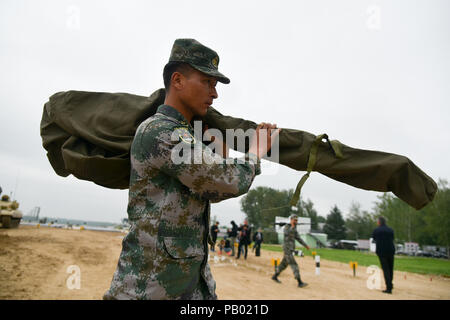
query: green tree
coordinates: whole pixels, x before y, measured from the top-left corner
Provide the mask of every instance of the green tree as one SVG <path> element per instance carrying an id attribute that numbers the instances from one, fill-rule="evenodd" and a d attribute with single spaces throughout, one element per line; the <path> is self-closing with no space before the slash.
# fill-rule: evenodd
<path id="1" fill-rule="evenodd" d="M 423 212 L 414 209 L 398 198 L 388 193 L 385 193 L 377 198 L 380 200 L 376 202 L 375 211 L 375 216 L 384 216 L 389 226 L 394 229 L 396 241 L 399 242 L 419 242 L 419 240 L 425 230 L 426 225 Z"/>
<path id="2" fill-rule="evenodd" d="M 288 217 L 292 212 L 291 208 L 289 204 L 293 194 L 293 189 L 285 190 L 281 190 L 281 191 L 267 187 L 258 187 L 251 190 L 241 199 L 241 210 L 246 214 L 249 224 L 253 224 L 255 227 L 270 228 L 274 227 L 275 216 L 279 216 Z"/>
<path id="3" fill-rule="evenodd" d="M 438 190 L 433 201 L 426 207 L 422 210 L 425 212 L 426 232 L 434 236 L 436 244 L 447 247 L 447 253 L 450 253 L 450 190 L 448 186 L 448 182 L 446 180 L 440 179 L 438 183 Z"/>
<path id="4" fill-rule="evenodd" d="M 325 225 L 324 226 L 323 231 L 327 234 L 329 239 L 338 240 L 345 239 L 346 235 L 345 221 L 342 216 L 342 214 L 336 204 L 331 210 L 329 215 L 327 216 Z"/>
<path id="5" fill-rule="evenodd" d="M 298 215 L 304 217 L 309 217 L 311 220 L 311 229 L 314 230 L 319 230 L 318 224 L 320 221 L 319 222 L 320 217 L 314 207 L 314 206 L 313 202 L 309 199 L 308 198 L 306 202 L 302 200 L 301 196 L 298 205 Z M 324 219 L 323 216 L 322 219 Z"/>
<path id="6" fill-rule="evenodd" d="M 373 231 L 376 226 L 376 219 L 373 214 L 372 214 L 367 211 L 362 211 L 360 203 L 354 202 L 351 205 L 348 216 L 345 223 L 347 230 L 347 237 L 354 240 L 361 239 L 369 239 Z"/>

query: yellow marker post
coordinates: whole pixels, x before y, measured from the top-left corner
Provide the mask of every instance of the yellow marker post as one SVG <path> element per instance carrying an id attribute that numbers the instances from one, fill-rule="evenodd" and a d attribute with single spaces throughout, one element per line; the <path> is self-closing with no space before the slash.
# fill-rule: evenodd
<path id="1" fill-rule="evenodd" d="M 358 265 L 359 264 L 355 261 L 356 262 L 350 261 L 350 263 L 349 263 L 351 268 L 353 269 L 353 275 L 355 278 L 356 274 L 356 269 Z"/>
<path id="2" fill-rule="evenodd" d="M 272 258 L 271 261 L 271 265 L 274 266 L 275 272 L 277 272 L 277 266 L 279 265 L 280 261 L 280 259 L 278 258 L 276 259 Z"/>

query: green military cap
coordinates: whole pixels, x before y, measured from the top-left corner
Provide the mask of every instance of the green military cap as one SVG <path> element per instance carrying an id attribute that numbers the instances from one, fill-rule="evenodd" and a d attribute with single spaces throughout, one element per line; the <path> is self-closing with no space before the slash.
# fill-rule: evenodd
<path id="1" fill-rule="evenodd" d="M 298 219 L 298 216 L 296 214 L 292 214 L 290 217 L 290 219 Z"/>
<path id="2" fill-rule="evenodd" d="M 193 39 L 177 39 L 174 43 L 170 54 L 169 62 L 183 62 L 187 63 L 195 69 L 208 75 L 215 77 L 219 81 L 226 84 L 230 83 L 231 80 L 218 71 L 219 57 L 216 52 Z"/>

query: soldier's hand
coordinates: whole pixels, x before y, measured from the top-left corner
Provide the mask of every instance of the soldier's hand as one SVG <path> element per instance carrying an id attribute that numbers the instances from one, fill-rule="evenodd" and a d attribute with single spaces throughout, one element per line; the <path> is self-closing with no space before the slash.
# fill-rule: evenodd
<path id="1" fill-rule="evenodd" d="M 265 156 L 271 149 L 273 143 L 280 133 L 281 129 L 277 128 L 276 124 L 262 123 L 258 125 L 254 134 L 250 139 L 250 144 L 249 153 L 255 154 L 259 159 Z"/>

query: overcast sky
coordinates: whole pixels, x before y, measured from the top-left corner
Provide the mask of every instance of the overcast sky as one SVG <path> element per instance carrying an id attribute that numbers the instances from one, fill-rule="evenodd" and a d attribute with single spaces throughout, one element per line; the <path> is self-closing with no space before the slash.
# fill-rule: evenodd
<path id="1" fill-rule="evenodd" d="M 231 79 L 230 85 L 217 84 L 219 97 L 212 105 L 222 113 L 255 121 L 276 123 L 279 127 L 300 129 L 315 134 L 327 133 L 330 137 L 355 148 L 377 150 L 405 155 L 436 181 L 440 178 L 450 179 L 449 125 L 450 111 L 450 2 L 433 0 L 382 1 L 378 0 L 247 1 L 37 1 L 1 0 L 0 5 L 0 184 L 5 194 L 13 193 L 25 215 L 35 206 L 41 206 L 41 216 L 117 222 L 126 216 L 128 190 L 113 190 L 71 177 L 65 178 L 56 175 L 49 163 L 42 145 L 39 129 L 44 103 L 56 92 L 71 90 L 123 92 L 147 96 L 163 85 L 162 72 L 175 38 L 194 38 L 219 53 L 220 60 L 219 70 Z M 364 210 L 370 210 L 380 193 L 361 190 L 335 181 L 316 172 L 311 174 L 302 191 L 303 199 L 311 199 L 320 215 L 326 216 L 335 203 L 345 214 L 353 201 L 359 202 Z M 276 174 L 263 174 L 255 179 L 252 187 L 265 186 L 280 189 L 295 188 L 303 173 L 281 166 Z M 233 219 L 239 224 L 244 218 L 238 198 L 212 205 L 212 214 L 224 225 Z"/>

